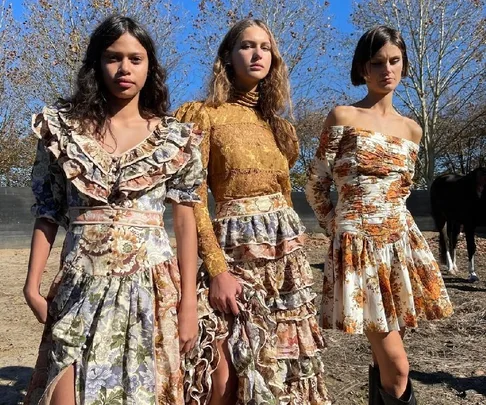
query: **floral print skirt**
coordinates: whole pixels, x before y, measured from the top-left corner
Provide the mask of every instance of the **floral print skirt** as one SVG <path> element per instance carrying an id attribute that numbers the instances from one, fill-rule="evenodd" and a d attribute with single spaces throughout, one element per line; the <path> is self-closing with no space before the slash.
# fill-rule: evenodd
<path id="1" fill-rule="evenodd" d="M 180 278 L 176 257 L 151 268 L 143 268 L 128 275 L 92 275 L 75 266 L 64 265 L 62 271 L 55 280 L 49 293 L 49 317 L 44 330 L 37 361 L 24 404 L 48 404 L 57 383 L 69 366 L 74 366 L 76 403 L 93 405 L 127 403 L 140 405 L 165 404 L 183 405 L 183 377 L 179 352 L 177 310 L 180 294 Z"/>
<path id="2" fill-rule="evenodd" d="M 419 319 L 435 320 L 450 316 L 453 311 L 438 265 L 423 236 L 411 216 L 407 211 L 403 217 L 403 225 L 398 232 L 391 232 L 387 229 L 379 230 L 377 235 L 364 234 L 364 232 L 344 232 L 334 235 L 331 242 L 324 271 L 321 319 L 323 327 L 340 329 L 348 333 L 379 332 L 387 332 L 407 327 L 417 328 Z M 392 235 L 387 239 L 383 234 Z"/>
<path id="3" fill-rule="evenodd" d="M 331 403 L 325 386 L 322 357 L 325 344 L 316 318 L 315 295 L 312 291 L 313 275 L 302 248 L 304 229 L 295 211 L 289 207 L 281 194 L 241 199 L 217 204 L 214 228 L 229 265 L 229 271 L 242 283 L 243 293 L 239 298 L 240 314 L 236 317 L 230 331 L 222 315 L 210 307 L 208 299 L 208 276 L 203 266 L 200 272 L 198 285 L 200 324 L 199 341 L 194 349 L 185 359 L 185 388 L 186 402 L 200 405 L 209 403 L 211 392 L 211 375 L 218 362 L 217 341 L 228 336 L 230 354 L 238 379 L 238 404 L 263 404 L 326 405 Z"/>

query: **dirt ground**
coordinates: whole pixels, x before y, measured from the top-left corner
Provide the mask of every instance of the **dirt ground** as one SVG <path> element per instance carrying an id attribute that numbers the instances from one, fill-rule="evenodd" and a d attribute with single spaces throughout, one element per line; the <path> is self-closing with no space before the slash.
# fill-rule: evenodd
<path id="1" fill-rule="evenodd" d="M 412 378 L 420 405 L 473 405 L 486 404 L 486 262 L 486 240 L 477 238 L 476 266 L 481 281 L 473 284 L 467 283 L 467 257 L 464 240 L 460 241 L 458 249 L 460 274 L 456 276 L 443 275 L 456 312 L 450 319 L 422 324 L 420 328 L 407 334 L 405 340 L 410 362 Z M 23 300 L 22 291 L 29 254 L 27 249 L 0 250 L 0 405 L 21 404 L 35 361 L 37 349 L 43 326 L 38 324 Z M 335 404 L 344 405 L 367 404 L 367 371 L 370 358 L 370 349 L 363 336 L 349 336 L 333 331 L 325 331 L 325 336 L 329 347 L 324 354 L 328 387 L 333 396 Z M 311 235 L 307 244 L 308 258 L 315 271 L 317 293 L 320 288 L 321 273 L 327 242 L 321 235 Z M 54 249 L 48 263 L 43 285 L 46 290 L 50 281 L 54 276 L 58 267 L 59 249 Z M 437 233 L 424 233 L 432 249 L 437 254 Z"/>

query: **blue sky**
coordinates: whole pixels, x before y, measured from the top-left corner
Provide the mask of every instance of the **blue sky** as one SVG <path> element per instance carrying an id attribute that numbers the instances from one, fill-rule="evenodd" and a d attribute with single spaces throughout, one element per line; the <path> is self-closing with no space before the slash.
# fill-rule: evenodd
<path id="1" fill-rule="evenodd" d="M 332 25 L 337 28 L 340 32 L 345 33 L 352 32 L 355 30 L 348 20 L 352 9 L 352 0 L 331 0 L 329 3 L 328 13 L 332 18 Z M 186 91 L 174 100 L 176 104 L 194 97 L 199 97 L 203 88 L 203 76 L 207 73 L 203 71 L 199 72 L 193 72 L 186 80 L 187 87 Z M 13 7 L 14 16 L 16 19 L 21 21 L 24 8 L 24 4 L 37 0 L 10 0 Z M 183 0 L 178 4 L 183 8 L 192 13 L 197 12 L 197 0 Z M 183 47 L 186 45 L 182 44 L 180 45 Z M 319 0 L 323 2 L 325 0 Z"/>
<path id="2" fill-rule="evenodd" d="M 351 12 L 352 0 L 331 0 L 329 7 L 330 12 L 334 17 L 333 21 L 335 26 L 341 30 L 347 32 L 352 32 L 352 27 L 348 21 Z M 23 9 L 23 3 L 30 1 L 28 0 L 12 0 L 11 2 L 14 10 L 14 14 L 16 18 L 21 18 Z M 189 9 L 193 9 L 195 2 L 194 0 L 182 0 L 181 3 L 184 7 Z M 31 1 L 37 1 L 39 0 L 29 0 Z"/>

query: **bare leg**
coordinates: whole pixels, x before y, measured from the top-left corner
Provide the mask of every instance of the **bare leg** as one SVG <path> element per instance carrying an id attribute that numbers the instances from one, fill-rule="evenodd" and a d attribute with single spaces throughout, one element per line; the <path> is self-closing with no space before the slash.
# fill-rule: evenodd
<path id="1" fill-rule="evenodd" d="M 382 388 L 387 392 L 397 398 L 401 397 L 405 391 L 407 386 L 409 370 L 409 365 L 406 353 L 403 344 L 402 337 L 405 331 L 394 331 L 387 333 L 367 332 L 366 334 L 371 345 L 373 353 L 373 358 L 377 363 L 380 369 L 380 375 Z"/>
<path id="2" fill-rule="evenodd" d="M 373 364 L 374 366 L 378 366 L 378 360 L 373 350 L 372 351 L 372 358 Z M 406 332 L 406 328 L 402 328 L 399 332 L 402 339 L 402 342 L 404 337 L 404 336 Z"/>
<path id="3" fill-rule="evenodd" d="M 233 405 L 236 403 L 237 395 L 237 389 L 238 381 L 235 370 L 232 363 L 228 347 L 228 338 L 227 338 L 218 342 L 217 347 L 220 356 L 220 360 L 218 366 L 212 375 L 212 393 L 209 405 Z M 227 315 L 228 327 L 230 331 L 232 328 L 233 320 L 232 316 Z"/>
<path id="4" fill-rule="evenodd" d="M 68 369 L 64 371 L 61 377 L 57 383 L 52 394 L 50 405 L 76 405 L 75 396 L 75 372 L 73 364 Z"/>

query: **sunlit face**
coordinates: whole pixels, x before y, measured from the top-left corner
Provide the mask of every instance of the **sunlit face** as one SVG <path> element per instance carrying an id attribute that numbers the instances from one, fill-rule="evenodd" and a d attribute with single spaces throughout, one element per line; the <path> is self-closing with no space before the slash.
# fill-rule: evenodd
<path id="1" fill-rule="evenodd" d="M 248 91 L 252 91 L 256 90 L 258 83 L 268 75 L 272 63 L 271 42 L 269 36 L 265 30 L 257 26 L 250 26 L 244 30 L 238 39 L 231 53 L 231 62 L 235 76 L 235 85 L 240 88 Z"/>
<path id="2" fill-rule="evenodd" d="M 135 37 L 128 33 L 121 35 L 121 36 L 103 52 L 101 60 L 101 68 L 104 82 L 108 90 L 114 97 L 122 99 L 130 99 L 138 95 L 146 82 L 149 64 L 147 51 Z"/>
<path id="3" fill-rule="evenodd" d="M 394 90 L 400 82 L 402 76 L 403 64 L 403 56 L 401 51 L 397 46 L 387 42 L 382 48 L 380 48 L 367 64 L 366 67 L 367 73 L 365 77 L 366 83 L 369 89 L 381 93 L 386 93 Z"/>

